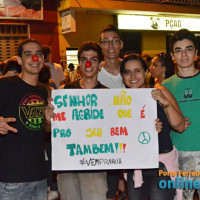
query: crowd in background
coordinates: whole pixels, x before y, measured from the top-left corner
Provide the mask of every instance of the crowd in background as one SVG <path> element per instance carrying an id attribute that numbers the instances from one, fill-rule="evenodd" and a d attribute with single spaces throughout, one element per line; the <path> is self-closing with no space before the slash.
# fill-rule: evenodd
<path id="1" fill-rule="evenodd" d="M 186 131 L 190 124 L 189 120 L 185 114 L 186 109 L 181 107 L 177 102 L 179 97 L 174 89 L 170 84 L 170 80 L 175 81 L 184 77 L 192 77 L 199 76 L 200 62 L 200 58 L 197 54 L 196 43 L 189 37 L 193 37 L 188 30 L 182 30 L 183 39 L 173 39 L 171 54 L 167 54 L 162 52 L 152 57 L 149 55 L 138 55 L 133 52 L 125 53 L 120 57 L 120 52 L 123 48 L 123 39 L 116 27 L 109 25 L 102 29 L 99 36 L 99 44 L 92 42 L 84 42 L 79 46 L 78 55 L 79 64 L 75 67 L 73 63 L 69 63 L 65 71 L 60 64 L 52 62 L 51 48 L 45 45 L 41 46 L 41 50 L 44 57 L 44 62 L 38 74 L 38 80 L 46 88 L 49 98 L 53 89 L 72 89 L 81 88 L 85 89 L 112 88 L 157 88 L 152 92 L 152 96 L 158 103 L 158 112 L 159 120 L 155 119 L 158 125 L 161 120 L 163 126 L 159 132 L 159 169 L 166 170 L 178 170 L 178 165 L 172 167 L 168 162 L 174 163 L 177 158 L 178 151 L 183 152 L 198 152 L 195 148 L 187 150 L 183 149 L 179 150 L 179 142 L 176 147 L 176 139 L 170 137 L 171 131 L 180 132 Z M 176 199 L 193 199 L 194 191 L 184 191 L 181 195 L 179 190 L 159 190 L 157 185 L 159 180 L 164 177 L 157 177 L 157 169 L 137 170 L 127 171 L 128 177 L 124 178 L 122 170 L 109 170 L 102 172 L 85 172 L 59 173 L 51 170 L 51 136 L 50 129 L 45 129 L 45 135 L 46 168 L 48 189 L 48 200 L 61 198 L 63 200 L 105 200 L 103 199 L 112 200 L 116 199 L 125 200 L 173 200 L 176 195 Z M 18 75 L 23 78 L 25 63 L 20 63 L 16 56 L 0 63 L 0 73 L 1 77 L 8 77 Z M 194 68 L 192 73 L 187 75 L 182 67 L 182 63 L 191 61 L 190 67 Z M 92 65 L 93 77 L 93 82 L 91 82 L 86 64 L 88 62 Z M 139 172 L 143 179 L 143 184 L 138 184 L 139 189 L 135 187 L 137 182 L 136 178 Z M 48 104 L 47 116 L 53 115 L 49 101 Z M 185 155 L 181 154 L 180 158 L 185 162 Z M 97 187 L 94 195 L 92 192 L 93 187 Z M 183 53 L 186 58 L 181 59 L 177 56 L 182 56 Z M 189 159 L 196 156 L 189 154 Z M 6 79 L 2 79 L 3 84 Z M 167 88 L 163 87 L 164 84 Z M 41 55 L 38 55 L 39 59 Z"/>

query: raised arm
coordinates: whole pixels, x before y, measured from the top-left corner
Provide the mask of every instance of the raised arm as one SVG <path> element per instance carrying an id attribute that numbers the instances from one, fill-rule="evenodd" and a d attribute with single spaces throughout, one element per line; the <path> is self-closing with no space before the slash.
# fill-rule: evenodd
<path id="1" fill-rule="evenodd" d="M 176 131 L 181 133 L 182 132 L 185 130 L 185 120 L 183 115 L 181 111 L 175 98 L 174 97 L 167 88 L 163 86 L 159 86 L 157 89 L 153 90 L 152 91 L 152 97 L 159 102 L 162 107 L 163 107 L 168 119 L 168 121 L 171 127 Z"/>

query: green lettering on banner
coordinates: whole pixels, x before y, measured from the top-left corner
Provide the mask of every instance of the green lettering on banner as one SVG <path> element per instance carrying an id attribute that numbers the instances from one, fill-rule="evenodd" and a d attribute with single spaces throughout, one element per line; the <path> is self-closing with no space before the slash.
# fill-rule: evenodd
<path id="1" fill-rule="evenodd" d="M 84 115 L 83 110 L 80 110 L 79 113 L 79 118 L 80 120 L 84 120 Z"/>
<path id="2" fill-rule="evenodd" d="M 96 95 L 97 94 L 92 94 L 91 97 L 91 106 L 97 106 L 97 99 L 98 99 Z"/>
<path id="3" fill-rule="evenodd" d="M 91 145 L 84 145 L 84 154 L 92 154 L 92 152 L 90 146 Z"/>
<path id="4" fill-rule="evenodd" d="M 98 144 L 94 144 L 92 145 L 93 149 L 93 154 L 98 154 L 99 152 L 100 151 L 98 146 L 96 145 Z"/>
<path id="5" fill-rule="evenodd" d="M 103 109 L 100 109 L 100 119 L 104 119 L 104 116 Z"/>
<path id="6" fill-rule="evenodd" d="M 80 110 L 76 109 L 73 109 L 72 112 L 72 120 L 77 120 L 75 121 L 82 120 L 98 119 L 104 119 L 104 116 L 103 109 L 97 110 L 99 109 L 90 109 L 86 108 L 88 109 L 78 109 Z"/>
<path id="7" fill-rule="evenodd" d="M 117 153 L 117 149 L 114 149 L 114 147 L 117 148 L 115 143 L 115 145 L 114 145 L 111 143 L 107 144 L 101 144 L 98 146 L 97 144 L 89 145 L 81 145 L 83 146 L 82 148 L 80 144 L 67 144 L 65 148 L 70 150 L 69 156 L 80 155 L 93 154 L 97 154 L 102 153 L 100 154 L 107 153 Z"/>
<path id="8" fill-rule="evenodd" d="M 83 94 L 82 98 L 82 100 L 80 96 L 77 97 L 78 105 L 79 106 L 85 107 L 86 106 L 85 103 L 85 96 Z"/>
<path id="9" fill-rule="evenodd" d="M 97 119 L 99 118 L 99 111 L 95 109 L 94 111 L 93 109 L 93 115 L 94 117 L 92 118 Z"/>
<path id="10" fill-rule="evenodd" d="M 60 96 L 62 95 L 57 95 L 59 96 L 55 96 L 54 99 L 54 104 L 57 105 L 58 108 L 61 108 L 63 104 L 61 101 L 59 102 L 58 103 L 59 99 L 63 98 Z"/>
<path id="11" fill-rule="evenodd" d="M 61 138 L 70 137 L 71 135 L 71 129 L 66 129 L 68 130 L 55 128 L 54 130 L 53 128 L 53 136 L 55 139 L 58 135 L 59 133 L 60 135 Z"/>
<path id="12" fill-rule="evenodd" d="M 99 147 L 100 153 L 105 153 L 104 145 L 105 146 L 104 144 L 100 144 L 100 149 Z"/>
<path id="13" fill-rule="evenodd" d="M 79 107 L 77 106 L 81 107 L 80 106 L 84 107 L 88 106 L 95 107 L 97 106 L 97 99 L 98 99 L 96 95 L 97 94 L 89 94 L 85 96 L 84 95 L 80 96 L 72 95 L 74 96 L 70 95 L 69 98 L 70 107 Z"/>
<path id="14" fill-rule="evenodd" d="M 66 100 L 68 99 L 68 95 L 64 95 L 63 98 L 64 107 L 67 107 L 67 103 Z"/>
<path id="15" fill-rule="evenodd" d="M 90 99 L 91 101 L 90 94 L 89 94 L 87 95 L 86 96 L 86 102 L 87 106 L 90 106 L 90 101 L 91 103 Z"/>
<path id="16" fill-rule="evenodd" d="M 83 153 L 81 149 L 81 147 L 78 143 L 77 145 L 76 151 L 76 155 L 83 155 Z"/>
<path id="17" fill-rule="evenodd" d="M 54 104 L 57 105 L 57 108 L 61 108 L 64 104 L 64 107 L 67 107 L 67 102 L 65 101 L 69 98 L 67 97 L 69 96 L 65 95 L 63 97 L 60 95 L 58 95 L 54 97 Z"/>
<path id="18" fill-rule="evenodd" d="M 69 96 L 70 107 L 76 107 L 77 106 L 77 102 L 75 94 L 74 96 L 69 95 L 71 96 Z"/>
<path id="19" fill-rule="evenodd" d="M 110 153 L 114 153 L 114 151 L 113 144 L 111 142 L 108 147 L 108 144 L 105 144 L 105 153 L 112 152 Z"/>
<path id="20" fill-rule="evenodd" d="M 74 150 L 76 146 L 75 144 L 67 144 L 66 149 L 70 149 L 70 156 L 74 156 L 75 155 Z"/>
<path id="21" fill-rule="evenodd" d="M 84 113 L 85 115 L 84 119 L 85 118 L 87 120 L 91 119 L 90 118 L 90 110 L 89 109 L 85 109 Z"/>

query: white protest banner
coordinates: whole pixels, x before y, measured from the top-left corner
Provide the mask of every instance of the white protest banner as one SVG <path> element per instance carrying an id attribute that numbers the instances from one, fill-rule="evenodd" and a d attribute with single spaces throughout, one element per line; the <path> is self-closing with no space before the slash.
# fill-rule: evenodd
<path id="1" fill-rule="evenodd" d="M 155 129 L 155 120 L 157 117 L 157 106 L 156 102 L 151 96 L 151 89 L 61 89 L 57 90 L 53 90 L 52 94 L 55 116 L 52 120 L 52 170 L 86 170 L 109 169 L 129 169 L 154 168 L 158 167 L 158 134 Z"/>

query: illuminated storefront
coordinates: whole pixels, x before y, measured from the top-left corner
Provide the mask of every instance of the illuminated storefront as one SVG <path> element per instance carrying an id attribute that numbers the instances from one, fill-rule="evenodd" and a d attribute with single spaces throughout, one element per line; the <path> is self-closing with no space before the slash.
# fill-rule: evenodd
<path id="1" fill-rule="evenodd" d="M 108 24 L 112 24 L 117 26 L 122 34 L 124 45 L 123 52 L 132 51 L 139 53 L 149 54 L 153 56 L 158 53 L 168 51 L 168 43 L 170 35 L 174 32 L 182 28 L 187 28 L 195 32 L 195 33 L 199 38 L 200 24 L 200 7 L 173 5 L 159 3 L 136 1 L 132 0 L 127 1 L 117 0 L 79 0 L 75 1 L 69 0 L 63 0 L 64 3 L 60 6 L 60 14 L 66 10 L 74 10 L 75 14 L 75 20 L 76 28 L 75 32 L 71 32 L 62 34 L 62 28 L 60 28 L 60 48 L 61 53 L 66 52 L 66 48 L 77 48 L 81 42 L 89 40 L 98 42 L 98 36 L 101 29 Z M 126 18 L 124 22 L 122 18 Z"/>
<path id="2" fill-rule="evenodd" d="M 187 29 L 191 31 L 200 32 L 200 18 L 193 18 L 167 17 L 162 17 L 154 15 L 155 16 L 147 16 L 129 15 L 118 15 L 118 28 L 120 29 L 133 30 L 143 30 L 162 31 L 177 31 L 181 29 Z"/>

